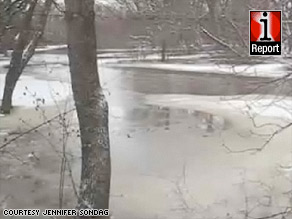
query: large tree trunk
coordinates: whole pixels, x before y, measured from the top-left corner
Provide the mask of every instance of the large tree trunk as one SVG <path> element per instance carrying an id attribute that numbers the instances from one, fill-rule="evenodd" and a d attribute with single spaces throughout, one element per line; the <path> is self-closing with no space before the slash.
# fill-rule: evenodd
<path id="1" fill-rule="evenodd" d="M 25 15 L 23 20 L 23 24 L 21 25 L 21 29 L 17 37 L 16 43 L 13 51 L 12 55 L 8 72 L 6 76 L 4 92 L 2 102 L 1 111 L 6 114 L 9 114 L 12 106 L 12 97 L 14 89 L 19 78 L 21 74 L 23 52 L 28 42 L 29 37 L 31 30 L 30 32 L 31 23 L 33 15 L 34 10 L 37 3 L 37 0 L 33 0 L 29 6 L 29 7 Z"/>
<path id="2" fill-rule="evenodd" d="M 81 136 L 82 152 L 82 158 L 81 181 L 79 199 L 79 208 L 109 209 L 110 179 L 111 174 L 110 151 L 108 124 L 108 106 L 99 81 L 99 76 L 97 70 L 95 23 L 94 0 L 65 0 L 66 10 L 67 33 L 68 43 L 68 53 L 71 76 L 73 93 L 78 117 Z"/>

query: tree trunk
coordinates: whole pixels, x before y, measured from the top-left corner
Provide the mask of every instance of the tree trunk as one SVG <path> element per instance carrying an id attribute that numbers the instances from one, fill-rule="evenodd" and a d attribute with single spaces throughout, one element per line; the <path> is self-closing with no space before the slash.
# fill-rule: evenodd
<path id="1" fill-rule="evenodd" d="M 110 148 L 108 126 L 108 105 L 99 82 L 99 77 L 97 69 L 95 23 L 94 0 L 65 0 L 67 29 L 68 51 L 69 63 L 71 75 L 73 93 L 78 117 L 81 136 L 82 152 L 82 162 L 80 190 L 78 208 L 109 209 L 111 165 L 110 160 Z"/>
<path id="2" fill-rule="evenodd" d="M 219 1 L 217 0 L 206 0 L 208 6 L 210 18 L 211 18 L 211 22 L 210 29 L 213 34 L 219 34 L 220 30 L 219 20 L 220 12 L 220 8 Z"/>
<path id="3" fill-rule="evenodd" d="M 166 60 L 166 40 L 164 40 L 162 41 L 161 52 L 161 62 L 165 62 Z"/>
<path id="4" fill-rule="evenodd" d="M 28 42 L 28 40 L 30 33 L 30 28 L 34 10 L 37 3 L 37 0 L 33 0 L 30 5 L 27 11 L 23 20 L 23 24 L 21 25 L 21 29 L 17 37 L 16 43 L 13 51 L 12 55 L 8 72 L 6 76 L 4 92 L 2 101 L 1 112 L 6 113 L 4 114 L 9 114 L 12 106 L 12 97 L 14 89 L 19 78 L 21 74 L 23 52 Z"/>
<path id="5" fill-rule="evenodd" d="M 1 0 L 0 1 L 0 46 L 2 42 L 2 38 L 4 33 L 5 28 L 4 15 L 4 2 Z"/>
<path id="6" fill-rule="evenodd" d="M 0 49 L 2 53 L 6 56 L 6 50 L 3 45 L 3 40 L 6 30 L 5 32 L 6 28 L 6 24 L 5 20 L 6 22 L 5 13 L 4 2 L 1 0 L 0 1 Z"/>
<path id="7" fill-rule="evenodd" d="M 22 73 L 24 69 L 34 54 L 37 46 L 44 33 L 48 17 L 53 1 L 54 0 L 46 0 L 44 3 L 42 10 L 40 13 L 40 17 L 36 25 L 35 32 L 28 46 L 27 47 L 26 51 L 23 55 L 22 63 L 21 68 L 21 73 Z"/>

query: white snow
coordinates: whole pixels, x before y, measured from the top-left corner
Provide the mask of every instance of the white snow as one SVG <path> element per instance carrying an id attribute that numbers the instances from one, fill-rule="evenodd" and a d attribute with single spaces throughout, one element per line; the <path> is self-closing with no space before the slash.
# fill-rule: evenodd
<path id="1" fill-rule="evenodd" d="M 98 57 L 104 58 L 108 58 L 110 57 L 113 59 L 103 60 L 98 60 L 103 64 L 111 65 L 111 64 L 123 67 L 122 64 L 123 66 L 126 62 L 126 65 L 138 64 L 134 62 L 138 60 L 149 61 L 157 61 L 161 60 L 161 55 L 160 53 L 150 52 L 133 52 L 133 50 L 131 54 L 131 52 L 125 53 L 111 53 L 107 52 L 107 53 L 98 54 Z M 167 59 L 170 60 L 198 60 L 202 61 L 202 57 L 206 59 L 203 61 L 208 61 L 207 57 L 211 56 L 207 53 L 201 53 L 203 54 L 182 55 L 167 55 Z M 151 65 L 154 63 L 148 63 Z M 129 62 L 133 62 L 134 63 L 127 63 Z M 125 62 L 124 64 L 122 63 Z"/>
<path id="2" fill-rule="evenodd" d="M 123 53 L 100 53 L 102 54 L 97 54 L 97 57 L 100 58 L 113 58 L 117 57 L 115 58 L 123 57 L 127 57 L 130 55 Z"/>
<path id="3" fill-rule="evenodd" d="M 43 47 L 36 48 L 36 51 L 41 52 L 54 50 L 59 49 L 67 49 L 67 45 L 63 44 L 65 45 L 51 45 Z"/>
<path id="4" fill-rule="evenodd" d="M 8 59 L 4 59 L 6 60 L 1 60 L 0 64 L 0 68 L 4 68 L 2 67 L 7 66 L 10 64 L 10 60 Z"/>

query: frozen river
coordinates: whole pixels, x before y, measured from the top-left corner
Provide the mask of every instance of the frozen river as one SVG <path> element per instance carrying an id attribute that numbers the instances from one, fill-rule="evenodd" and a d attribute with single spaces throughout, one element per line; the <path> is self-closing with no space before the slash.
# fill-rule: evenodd
<path id="1" fill-rule="evenodd" d="M 261 217 L 283 211 L 290 205 L 291 174 L 289 168 L 292 163 L 292 132 L 291 127 L 282 131 L 271 140 L 270 137 L 278 128 L 291 122 L 292 99 L 284 95 L 291 93 L 291 81 L 281 81 L 281 86 L 268 83 L 275 79 L 223 74 L 171 70 L 108 66 L 106 60 L 101 60 L 99 70 L 103 87 L 110 106 L 110 119 L 112 167 L 111 210 L 114 218 L 123 219 L 178 219 L 203 218 L 234 219 L 245 218 L 246 212 L 251 217 Z M 0 201 L 5 198 L 8 208 L 58 208 L 58 191 L 60 158 L 55 155 L 62 148 L 61 126 L 56 122 L 36 133 L 26 136 L 10 147 L 14 155 L 26 161 L 26 165 L 19 165 L 19 160 L 5 158 L 0 161 Z M 5 133 L 22 131 L 41 122 L 46 118 L 73 106 L 66 55 L 43 55 L 39 54 L 34 59 L 17 85 L 14 101 L 16 108 L 11 116 L 0 117 L 0 138 L 6 138 Z M 72 154 L 71 163 L 74 174 L 74 179 L 78 184 L 80 165 L 80 144 L 77 135 L 72 134 L 68 139 L 67 152 Z M 73 208 L 75 204 L 71 181 L 66 179 L 64 206 Z M 76 116 L 73 114 L 68 117 L 72 129 L 76 129 Z M 2 93 L 5 68 L 2 66 L 0 74 L 0 88 Z M 40 160 L 30 161 L 26 155 L 35 152 Z M 269 142 L 261 152 L 254 151 Z M 49 141 L 44 137 L 50 133 Z M 35 110 L 36 103 L 41 110 Z"/>

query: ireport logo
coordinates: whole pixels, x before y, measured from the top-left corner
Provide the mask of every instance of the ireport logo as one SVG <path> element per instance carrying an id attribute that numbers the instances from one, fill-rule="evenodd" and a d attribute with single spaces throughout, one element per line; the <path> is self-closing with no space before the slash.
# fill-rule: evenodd
<path id="1" fill-rule="evenodd" d="M 250 11 L 250 55 L 259 55 L 263 56 L 276 55 L 281 55 L 281 31 L 282 27 L 281 18 L 281 11 Z"/>

